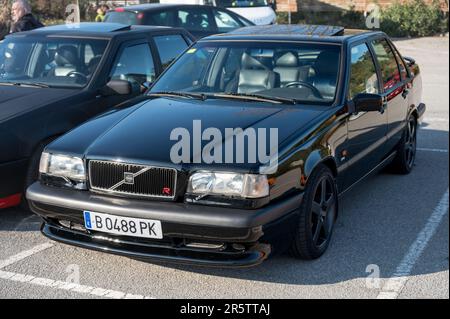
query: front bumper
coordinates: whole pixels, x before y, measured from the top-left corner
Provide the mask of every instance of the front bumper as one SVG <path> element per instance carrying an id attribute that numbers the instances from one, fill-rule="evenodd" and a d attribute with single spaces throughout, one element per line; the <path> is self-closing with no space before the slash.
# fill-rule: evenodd
<path id="1" fill-rule="evenodd" d="M 33 211 L 44 218 L 42 233 L 51 239 L 65 243 L 140 259 L 212 266 L 239 267 L 254 266 L 264 261 L 278 244 L 290 240 L 290 235 L 295 228 L 296 213 L 302 199 L 302 193 L 260 209 L 248 210 L 174 203 L 163 203 L 144 200 L 116 198 L 86 192 L 54 188 L 35 183 L 27 190 L 27 197 Z M 162 222 L 164 240 L 146 240 L 100 233 L 86 230 L 84 226 L 83 214 L 85 210 L 114 215 L 157 220 Z"/>

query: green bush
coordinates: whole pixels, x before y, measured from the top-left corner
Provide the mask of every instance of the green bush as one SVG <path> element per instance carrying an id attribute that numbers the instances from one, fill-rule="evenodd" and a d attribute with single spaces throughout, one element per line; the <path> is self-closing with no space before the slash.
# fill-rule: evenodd
<path id="1" fill-rule="evenodd" d="M 380 25 L 381 30 L 394 37 L 417 36 L 431 36 L 448 32 L 448 18 L 441 9 L 439 1 L 435 0 L 431 5 L 425 3 L 424 0 L 410 0 L 405 3 L 397 2 L 382 11 Z M 326 12 L 322 11 L 300 11 L 292 14 L 292 23 L 297 24 L 320 24 L 345 26 L 345 28 L 360 29 L 366 29 L 366 19 L 363 12 L 356 11 L 353 7 L 349 7 L 348 10 L 338 10 Z M 288 23 L 287 13 L 278 13 L 278 23 Z M 378 0 L 372 0 L 376 4 Z"/>
<path id="2" fill-rule="evenodd" d="M 447 20 L 444 16 L 438 1 L 434 0 L 432 4 L 428 5 L 422 0 L 413 0 L 403 4 L 398 2 L 381 11 L 381 29 L 391 36 L 399 37 L 410 36 L 429 36 L 438 34 L 446 31 L 447 27 Z"/>
<path id="3" fill-rule="evenodd" d="M 365 28 L 365 18 L 363 13 L 355 11 L 352 7 L 348 10 L 322 11 L 300 11 L 292 14 L 292 24 L 305 24 L 328 25 L 337 25 L 342 26 L 346 28 L 359 29 Z M 278 18 L 277 22 L 281 24 L 288 24 L 288 14 L 283 12 L 284 13 L 278 13 Z"/>

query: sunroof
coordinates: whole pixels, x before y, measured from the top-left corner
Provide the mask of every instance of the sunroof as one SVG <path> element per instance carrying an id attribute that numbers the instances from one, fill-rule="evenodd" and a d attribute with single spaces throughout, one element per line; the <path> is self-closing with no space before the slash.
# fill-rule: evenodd
<path id="1" fill-rule="evenodd" d="M 338 36 L 344 34 L 344 27 L 337 26 L 317 25 L 270 25 L 266 26 L 253 26 L 242 28 L 229 33 L 235 34 L 244 35 L 297 35 L 320 36 Z"/>
<path id="2" fill-rule="evenodd" d="M 94 32 L 107 33 L 130 29 L 129 25 L 120 24 L 116 23 L 81 23 L 77 24 L 70 24 L 58 25 L 46 27 L 39 29 L 34 29 L 37 31 L 41 30 L 44 31 L 71 31 Z"/>

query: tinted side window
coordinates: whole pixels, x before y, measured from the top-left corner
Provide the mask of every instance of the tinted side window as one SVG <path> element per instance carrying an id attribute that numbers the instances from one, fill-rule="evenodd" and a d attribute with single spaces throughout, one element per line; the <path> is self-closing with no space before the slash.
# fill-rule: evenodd
<path id="1" fill-rule="evenodd" d="M 213 10 L 216 23 L 216 24 L 218 28 L 218 32 L 224 33 L 232 31 L 235 29 L 239 28 L 241 26 L 239 22 L 232 17 L 231 15 L 224 11 L 220 10 Z"/>
<path id="2" fill-rule="evenodd" d="M 376 94 L 380 93 L 379 90 L 379 85 L 378 78 L 376 70 L 372 56 L 369 49 L 366 44 L 361 44 L 356 46 L 351 49 L 351 66 L 350 79 L 349 92 L 348 96 L 350 100 L 358 94 L 363 93 L 369 93 Z"/>
<path id="3" fill-rule="evenodd" d="M 195 9 L 183 9 L 178 11 L 177 24 L 178 26 L 186 29 L 190 31 L 211 31 L 215 29 L 212 25 L 207 11 L 203 10 Z"/>
<path id="4" fill-rule="evenodd" d="M 164 69 L 179 55 L 188 47 L 187 43 L 181 35 L 167 35 L 163 36 L 155 36 L 154 38 L 162 63 Z"/>
<path id="5" fill-rule="evenodd" d="M 154 63 L 149 45 L 146 42 L 141 44 L 133 45 L 125 48 L 120 55 L 113 67 L 111 75 L 111 79 L 118 80 L 136 81 L 140 84 L 147 82 L 153 82 L 155 79 L 155 70 Z"/>
<path id="6" fill-rule="evenodd" d="M 401 79 L 403 80 L 407 78 L 409 76 L 406 65 L 405 64 L 399 53 L 396 49 L 394 49 L 394 53 L 397 59 L 398 64 L 400 69 Z"/>
<path id="7" fill-rule="evenodd" d="M 381 40 L 373 41 L 372 45 L 374 49 L 377 59 L 381 68 L 382 75 L 382 79 L 384 84 L 384 89 L 388 90 L 393 87 L 398 83 L 401 82 L 400 74 L 397 62 L 394 54 L 386 40 Z"/>
<path id="8" fill-rule="evenodd" d="M 166 26 L 173 26 L 174 17 L 175 15 L 174 11 L 161 11 L 163 12 L 149 13 L 147 14 L 145 20 L 147 25 Z"/>
<path id="9" fill-rule="evenodd" d="M 13 78 L 18 78 L 25 75 L 30 56 L 33 49 L 33 43 L 10 43 L 5 46 L 0 46 L 1 50 L 2 57 L 0 59 L 5 63 L 2 65 L 0 65 L 1 70 L 0 74 L 0 78 L 6 76 Z M 5 72 L 5 74 L 1 73 Z"/>

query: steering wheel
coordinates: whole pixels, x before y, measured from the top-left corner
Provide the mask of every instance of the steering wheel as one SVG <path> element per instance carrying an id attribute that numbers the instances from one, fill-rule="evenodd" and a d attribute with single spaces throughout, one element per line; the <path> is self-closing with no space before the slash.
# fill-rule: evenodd
<path id="1" fill-rule="evenodd" d="M 322 99 L 323 99 L 323 97 L 320 91 L 314 86 L 310 83 L 303 81 L 295 81 L 287 84 L 284 86 L 287 88 L 294 86 L 300 87 L 301 86 L 309 88 L 317 98 Z"/>
<path id="2" fill-rule="evenodd" d="M 88 77 L 84 74 L 80 72 L 76 71 L 71 71 L 66 75 L 69 77 L 73 76 L 72 75 L 80 77 L 87 81 L 88 79 Z"/>

